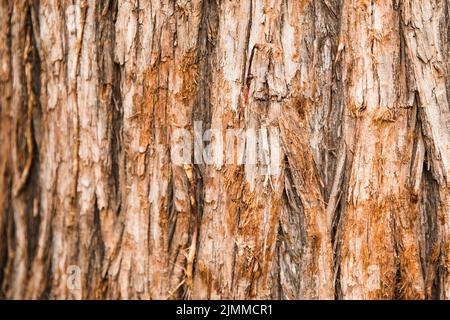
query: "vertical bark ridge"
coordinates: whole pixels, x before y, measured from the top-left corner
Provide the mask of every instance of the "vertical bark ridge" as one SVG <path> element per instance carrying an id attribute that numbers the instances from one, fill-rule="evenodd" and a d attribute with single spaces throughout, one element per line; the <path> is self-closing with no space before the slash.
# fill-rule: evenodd
<path id="1" fill-rule="evenodd" d="M 428 160 L 431 165 L 431 172 L 438 185 L 437 192 L 433 195 L 438 199 L 437 204 L 438 230 L 440 241 L 440 245 L 438 262 L 440 266 L 440 299 L 448 299 L 450 295 L 449 261 L 450 243 L 448 239 L 450 221 L 449 217 L 450 209 L 449 183 L 450 139 L 450 111 L 448 105 L 448 95 L 445 76 L 449 64 L 445 62 L 444 53 L 445 47 L 439 36 L 447 31 L 440 22 L 442 18 L 446 16 L 446 3 L 435 4 L 429 1 L 407 1 L 402 4 L 402 19 L 406 48 L 413 72 L 418 94 L 420 114 Z"/>
<path id="2" fill-rule="evenodd" d="M 376 298 L 395 298 L 396 276 L 398 271 L 400 275 L 401 297 L 412 298 L 423 298 L 423 276 L 421 270 L 418 238 L 417 235 L 418 205 L 411 200 L 411 191 L 407 179 L 412 156 L 412 143 L 415 126 L 414 114 L 409 107 L 402 104 L 402 93 L 399 84 L 403 76 L 400 69 L 400 36 L 398 28 L 399 13 L 392 2 L 374 1 L 359 2 L 345 1 L 342 9 L 349 12 L 342 24 L 340 45 L 343 50 L 345 115 L 344 129 L 350 162 L 347 195 L 347 205 L 343 220 L 340 257 L 340 262 L 342 297 L 359 299 Z M 352 6 L 355 10 L 349 11 Z"/>

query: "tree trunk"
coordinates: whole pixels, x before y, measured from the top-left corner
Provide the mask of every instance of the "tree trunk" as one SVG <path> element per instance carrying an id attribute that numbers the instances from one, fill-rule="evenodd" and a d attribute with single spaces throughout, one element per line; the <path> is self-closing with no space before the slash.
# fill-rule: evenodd
<path id="1" fill-rule="evenodd" d="M 0 298 L 60 299 L 450 299 L 450 43 L 449 2 L 429 0 L 317 0 L 313 1 L 271 0 L 226 1 L 222 0 L 72 0 L 1 0 L 0 15 Z M 241 134 L 228 140 L 230 132 L 256 133 L 255 156 L 249 139 L 240 144 Z M 180 149 L 180 132 L 192 138 L 189 145 Z M 176 162 L 179 151 L 188 158 Z"/>

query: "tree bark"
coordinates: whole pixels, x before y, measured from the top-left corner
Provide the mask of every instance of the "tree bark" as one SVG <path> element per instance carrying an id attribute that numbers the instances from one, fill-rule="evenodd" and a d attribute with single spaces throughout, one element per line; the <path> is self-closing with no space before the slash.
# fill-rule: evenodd
<path id="1" fill-rule="evenodd" d="M 0 298 L 21 299 L 450 299 L 450 43 L 449 2 L 428 0 L 316 0 L 312 1 L 272 0 L 227 1 L 223 0 L 72 0 L 1 0 L 0 11 Z M 258 146 L 263 148 L 274 132 L 279 139 L 280 153 L 268 152 L 272 165 L 249 161 L 226 163 L 225 139 L 229 129 L 259 133 Z M 193 139 L 190 161 L 181 164 L 173 160 L 180 132 L 187 132 Z M 214 153 L 209 162 L 197 161 L 196 148 Z M 201 132 L 213 129 L 210 143 L 196 133 L 199 125 Z M 234 154 L 239 154 L 239 137 L 230 145 Z"/>

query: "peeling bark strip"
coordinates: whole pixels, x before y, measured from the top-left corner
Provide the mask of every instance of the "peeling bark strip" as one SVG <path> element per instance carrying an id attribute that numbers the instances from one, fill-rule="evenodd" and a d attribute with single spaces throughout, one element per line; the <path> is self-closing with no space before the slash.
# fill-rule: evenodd
<path id="1" fill-rule="evenodd" d="M 130 0 L 20 1 L 2 0 L 0 10 L 0 298 L 65 299 L 450 299 L 450 140 L 449 3 L 426 0 L 385 1 L 327 0 L 308 1 L 276 0 L 221 1 L 217 0 L 175 0 L 147 1 Z M 238 134 L 236 140 L 222 149 L 229 132 L 257 132 L 259 156 L 272 159 L 278 171 L 258 160 L 249 142 L 242 144 Z M 193 160 L 182 164 L 172 160 L 181 143 L 180 130 L 192 137 L 199 154 L 187 149 Z M 280 152 L 271 149 L 273 134 L 279 137 Z M 226 163 L 230 150 L 239 161 Z M 202 161 L 209 151 L 211 161 Z"/>

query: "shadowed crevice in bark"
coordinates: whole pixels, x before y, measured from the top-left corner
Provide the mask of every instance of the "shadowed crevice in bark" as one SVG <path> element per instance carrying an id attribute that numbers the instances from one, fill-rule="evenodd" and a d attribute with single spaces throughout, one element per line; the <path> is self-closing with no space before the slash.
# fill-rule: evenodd
<path id="1" fill-rule="evenodd" d="M 41 71 L 39 54 L 36 46 L 36 42 L 32 22 L 32 9 L 28 7 L 27 20 L 27 38 L 29 42 L 26 46 L 27 54 L 25 65 L 25 73 L 27 92 L 27 98 L 28 103 L 26 115 L 27 127 L 25 130 L 26 139 L 31 150 L 27 150 L 27 156 L 31 158 L 31 166 L 24 190 L 21 196 L 23 196 L 29 204 L 26 211 L 28 224 L 27 228 L 28 240 L 28 265 L 31 266 L 35 256 L 39 233 L 40 220 L 40 216 L 39 212 L 40 208 L 39 198 L 40 190 L 39 171 L 40 163 L 39 159 L 40 155 L 39 150 L 39 146 L 41 138 L 40 134 L 41 120 L 41 110 L 38 98 L 41 92 L 41 86 L 40 77 Z"/>
<path id="2" fill-rule="evenodd" d="M 441 277 L 439 265 L 440 245 L 438 224 L 439 226 L 437 203 L 436 195 L 438 191 L 438 185 L 429 169 L 427 156 L 425 154 L 425 160 L 423 164 L 423 181 L 423 196 L 421 200 L 422 214 L 421 213 L 422 231 L 422 242 L 423 248 L 422 261 L 425 277 L 426 275 L 426 295 L 427 299 L 439 299 L 440 295 L 440 289 L 441 283 L 440 279 Z"/>

